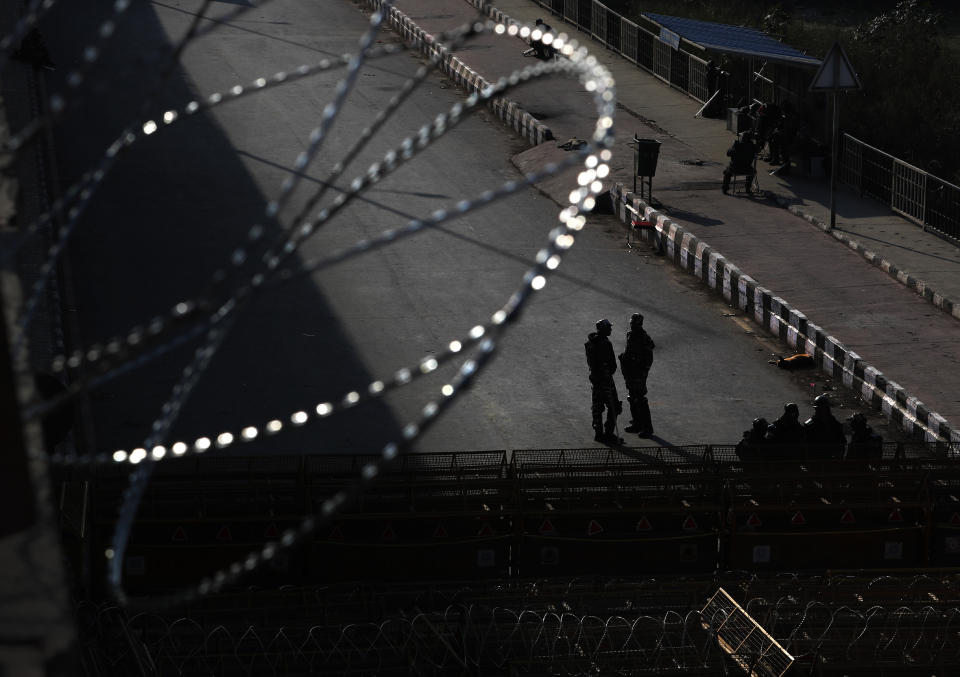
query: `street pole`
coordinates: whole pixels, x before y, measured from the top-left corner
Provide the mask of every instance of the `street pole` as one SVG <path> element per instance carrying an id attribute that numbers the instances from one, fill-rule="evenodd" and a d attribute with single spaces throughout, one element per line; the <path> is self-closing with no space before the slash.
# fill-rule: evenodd
<path id="1" fill-rule="evenodd" d="M 839 121 L 839 105 L 838 90 L 835 86 L 833 90 L 833 112 L 832 135 L 831 153 L 830 176 L 830 229 L 835 228 L 836 210 L 836 188 L 838 168 Z"/>

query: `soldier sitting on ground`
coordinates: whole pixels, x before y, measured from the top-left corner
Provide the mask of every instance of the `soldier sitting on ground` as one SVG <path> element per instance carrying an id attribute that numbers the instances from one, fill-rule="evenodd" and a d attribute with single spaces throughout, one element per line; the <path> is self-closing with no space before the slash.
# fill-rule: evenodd
<path id="1" fill-rule="evenodd" d="M 743 438 L 736 446 L 735 453 L 740 460 L 746 462 L 765 460 L 766 455 L 766 451 L 769 446 L 766 436 L 768 425 L 766 419 L 761 417 L 754 419 L 751 429 L 743 432 Z"/>
<path id="2" fill-rule="evenodd" d="M 814 401 L 814 415 L 803 424 L 804 434 L 809 456 L 816 459 L 843 459 L 846 442 L 842 424 L 832 415 L 830 400 L 827 394 L 820 394 Z"/>
<path id="3" fill-rule="evenodd" d="M 883 438 L 868 425 L 864 414 L 858 412 L 848 419 L 852 432 L 852 436 L 847 448 L 846 459 L 851 460 L 881 460 L 883 453 Z"/>
<path id="4" fill-rule="evenodd" d="M 767 431 L 767 442 L 776 447 L 776 456 L 784 458 L 795 458 L 802 457 L 804 445 L 804 434 L 803 427 L 799 420 L 799 407 L 794 403 L 786 403 L 783 414 L 770 425 Z"/>

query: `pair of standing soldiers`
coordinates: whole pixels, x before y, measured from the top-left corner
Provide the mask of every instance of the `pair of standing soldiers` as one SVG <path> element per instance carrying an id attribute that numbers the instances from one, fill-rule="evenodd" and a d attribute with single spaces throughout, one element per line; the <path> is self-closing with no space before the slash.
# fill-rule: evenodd
<path id="1" fill-rule="evenodd" d="M 596 441 L 618 445 L 623 442 L 615 432 L 617 417 L 622 410 L 613 376 L 617 369 L 613 348 L 609 338 L 612 332 L 612 323 L 607 319 L 601 319 L 596 324 L 597 331 L 589 334 L 585 347 L 592 392 L 591 412 Z M 628 393 L 628 399 L 632 421 L 624 430 L 647 438 L 653 434 L 650 411 L 646 396 L 647 392 L 646 380 L 653 361 L 654 342 L 643 328 L 643 315 L 636 313 L 631 316 L 630 329 L 627 333 L 625 351 L 618 356 Z M 606 410 L 606 421 L 602 420 Z"/>

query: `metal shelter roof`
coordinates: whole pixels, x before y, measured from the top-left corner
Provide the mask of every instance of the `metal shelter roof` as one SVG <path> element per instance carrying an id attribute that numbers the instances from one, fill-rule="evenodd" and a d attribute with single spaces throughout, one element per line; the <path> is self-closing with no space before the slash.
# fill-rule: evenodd
<path id="1" fill-rule="evenodd" d="M 709 50 L 804 65 L 819 66 L 821 61 L 781 42 L 759 30 L 750 28 L 651 13 L 643 13 L 644 17 L 688 41 Z"/>

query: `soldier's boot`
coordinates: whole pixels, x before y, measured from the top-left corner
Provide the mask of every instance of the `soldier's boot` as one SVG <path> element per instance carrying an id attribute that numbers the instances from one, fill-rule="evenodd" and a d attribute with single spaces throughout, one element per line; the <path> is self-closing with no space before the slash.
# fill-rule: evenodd
<path id="1" fill-rule="evenodd" d="M 639 436 L 646 437 L 653 435 L 653 431 L 650 411 L 648 402 L 646 398 L 642 398 L 637 404 L 638 412 L 634 420 L 638 422 L 639 431 L 637 431 Z"/>
<path id="2" fill-rule="evenodd" d="M 617 445 L 623 444 L 624 440 L 621 438 L 614 432 L 616 421 L 615 419 L 608 419 L 603 434 L 603 441 L 608 444 Z"/>
<path id="3" fill-rule="evenodd" d="M 631 433 L 639 433 L 642 429 L 641 423 L 642 419 L 641 411 L 636 398 L 628 398 L 631 417 L 631 423 L 624 428 L 624 432 Z"/>
<path id="4" fill-rule="evenodd" d="M 604 430 L 602 422 L 596 422 L 593 424 L 593 428 L 595 431 L 595 435 L 594 439 L 598 442 L 604 442 L 605 440 Z"/>

